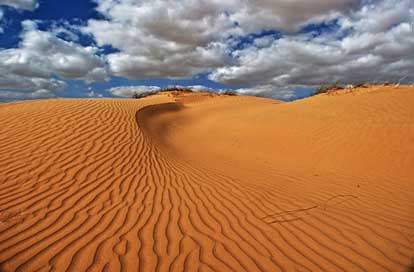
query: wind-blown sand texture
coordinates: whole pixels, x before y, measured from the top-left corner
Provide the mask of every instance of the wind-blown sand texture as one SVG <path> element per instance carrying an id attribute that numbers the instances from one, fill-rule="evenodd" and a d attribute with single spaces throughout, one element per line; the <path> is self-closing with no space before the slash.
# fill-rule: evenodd
<path id="1" fill-rule="evenodd" d="M 308 271 L 409 271 L 414 252 L 414 87 L 373 87 L 323 94 L 290 103 L 284 103 L 269 99 L 198 94 L 177 94 L 165 93 L 141 99 L 58 99 L 0 104 L 0 271 Z"/>

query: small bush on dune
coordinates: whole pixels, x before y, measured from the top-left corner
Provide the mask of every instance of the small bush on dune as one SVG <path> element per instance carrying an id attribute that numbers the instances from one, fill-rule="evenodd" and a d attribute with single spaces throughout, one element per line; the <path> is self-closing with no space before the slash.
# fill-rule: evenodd
<path id="1" fill-rule="evenodd" d="M 231 96 L 235 96 L 238 94 L 234 91 L 230 90 L 227 90 L 225 91 L 221 94 Z"/>
<path id="2" fill-rule="evenodd" d="M 139 99 L 160 93 L 163 93 L 168 92 L 175 96 L 179 95 L 181 93 L 191 93 L 195 92 L 193 90 L 189 88 L 179 87 L 167 87 L 156 91 L 151 91 L 140 93 L 134 92 L 131 97 L 131 98 L 135 99 Z M 223 95 L 231 96 L 235 96 L 239 95 L 235 91 L 231 90 L 227 90 L 221 93 Z M 204 92 L 208 92 L 207 90 Z"/>
<path id="3" fill-rule="evenodd" d="M 158 92 L 182 92 L 189 93 L 193 92 L 193 90 L 189 88 L 179 87 L 167 87 L 162 89 Z"/>
<path id="4" fill-rule="evenodd" d="M 332 84 L 326 84 L 319 86 L 311 96 L 320 94 L 325 93 L 329 94 L 335 91 L 342 90 L 350 90 L 351 92 L 356 89 L 369 88 L 373 86 L 391 86 L 398 87 L 400 83 L 391 83 L 387 82 L 381 83 L 372 83 L 360 82 L 360 83 L 345 85 L 339 85 L 338 83 Z"/>
<path id="5" fill-rule="evenodd" d="M 131 98 L 135 99 L 139 99 L 153 95 L 158 94 L 156 93 L 170 92 L 174 95 L 178 95 L 180 93 L 189 93 L 193 92 L 193 90 L 189 88 L 175 87 L 168 87 L 155 91 L 151 91 L 140 93 L 134 92 L 131 97 Z"/>
<path id="6" fill-rule="evenodd" d="M 155 93 L 154 92 L 150 92 L 140 93 L 134 92 L 132 96 L 133 99 L 138 99 L 146 97 L 151 95 Z"/>
<path id="7" fill-rule="evenodd" d="M 136 99 L 138 99 L 142 97 L 142 94 L 137 94 L 139 93 L 135 92 L 133 93 L 131 98 Z"/>
<path id="8" fill-rule="evenodd" d="M 158 91 L 161 92 L 168 92 L 174 97 L 181 95 L 179 94 L 188 93 L 192 93 L 193 91 L 193 90 L 189 88 L 177 87 L 168 87 Z"/>
<path id="9" fill-rule="evenodd" d="M 368 88 L 369 85 L 365 83 L 359 83 L 357 84 L 356 84 L 352 87 L 355 88 Z"/>
<path id="10" fill-rule="evenodd" d="M 322 85 L 320 86 L 315 90 L 314 95 L 325 93 L 331 88 L 327 85 Z"/>
<path id="11" fill-rule="evenodd" d="M 335 84 L 324 84 L 318 87 L 313 94 L 314 95 L 325 93 L 327 93 L 331 91 L 336 90 L 345 89 L 337 83 L 333 83 Z"/>

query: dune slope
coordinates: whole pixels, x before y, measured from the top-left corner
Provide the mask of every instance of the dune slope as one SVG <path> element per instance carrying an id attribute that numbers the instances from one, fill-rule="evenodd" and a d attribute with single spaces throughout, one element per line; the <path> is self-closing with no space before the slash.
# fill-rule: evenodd
<path id="1" fill-rule="evenodd" d="M 321 95 L 290 103 L 251 97 L 214 96 L 205 94 L 157 95 L 138 100 L 126 99 L 62 99 L 0 104 L 0 271 L 293 271 L 407 271 L 414 255 L 414 92 L 412 87 L 372 87 L 350 93 L 342 92 Z"/>

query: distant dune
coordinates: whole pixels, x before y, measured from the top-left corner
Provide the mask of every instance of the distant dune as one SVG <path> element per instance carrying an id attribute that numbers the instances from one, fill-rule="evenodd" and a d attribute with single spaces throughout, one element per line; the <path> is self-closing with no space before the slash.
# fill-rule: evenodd
<path id="1" fill-rule="evenodd" d="M 414 259 L 414 87 L 370 86 L 365 88 L 337 91 L 287 103 L 255 97 L 225 96 L 202 93 L 162 93 L 141 99 L 57 99 L 0 104 L 0 271 L 314 271 L 408 271 Z"/>

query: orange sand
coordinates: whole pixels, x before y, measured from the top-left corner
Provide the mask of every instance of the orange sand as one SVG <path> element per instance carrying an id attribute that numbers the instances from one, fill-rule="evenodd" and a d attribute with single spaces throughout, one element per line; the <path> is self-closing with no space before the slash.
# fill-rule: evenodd
<path id="1" fill-rule="evenodd" d="M 258 98 L 207 95 L 202 93 L 160 94 L 138 100 L 126 99 L 60 99 L 0 104 L 0 271 L 313 271 L 408 271 L 414 254 L 414 87 L 373 86 L 368 88 L 324 94 L 290 103 Z"/>

